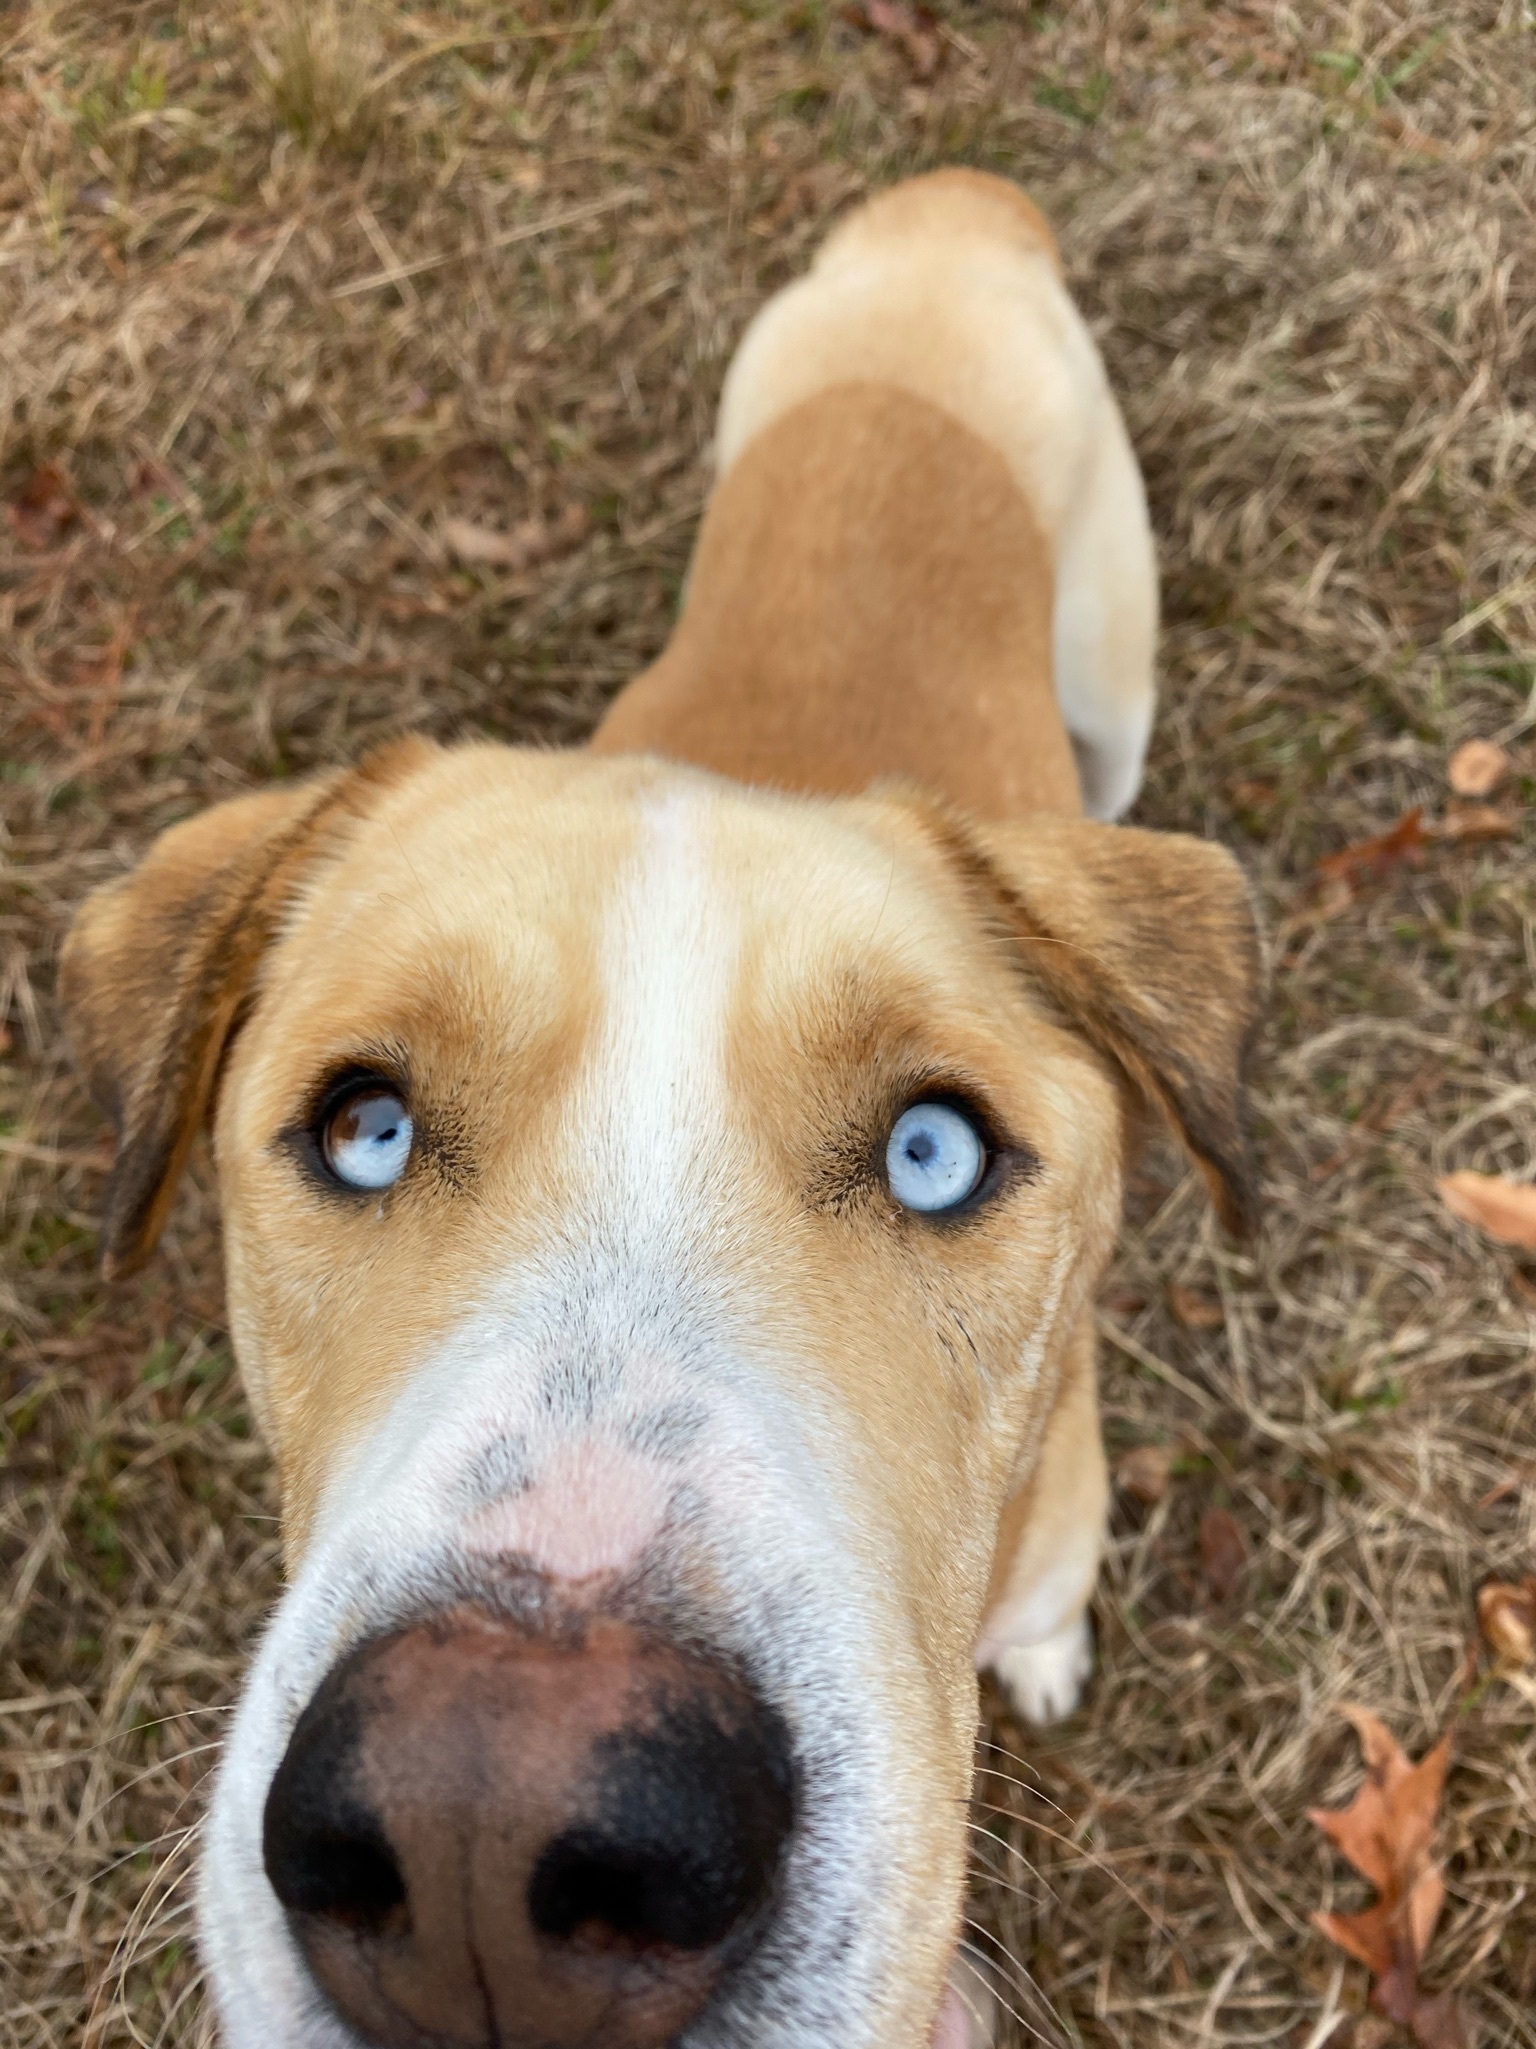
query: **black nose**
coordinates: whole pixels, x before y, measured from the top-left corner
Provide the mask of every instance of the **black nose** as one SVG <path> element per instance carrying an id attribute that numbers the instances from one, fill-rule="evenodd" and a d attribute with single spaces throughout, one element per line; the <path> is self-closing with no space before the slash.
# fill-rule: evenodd
<path id="1" fill-rule="evenodd" d="M 578 1645 L 557 1647 L 471 1614 L 367 1644 L 329 1675 L 300 1719 L 265 1804 L 264 1853 L 268 1876 L 317 1980 L 368 2041 L 408 2049 L 431 2043 L 661 2049 L 701 2010 L 724 1973 L 748 1952 L 767 1918 L 794 1815 L 793 1771 L 784 1725 L 735 1676 L 616 1624 L 592 1624 Z"/>
<path id="2" fill-rule="evenodd" d="M 619 1729 L 597 1740 L 585 1782 L 594 1815 L 560 1834 L 540 1855 L 531 1876 L 528 1908 L 537 1931 L 555 1941 L 571 1941 L 585 1930 L 637 1946 L 699 1951 L 714 1949 L 759 1908 L 771 1889 L 790 1812 L 788 1760 L 780 1727 L 760 1712 L 747 1720 L 719 1718 L 719 1702 L 694 1693 L 664 1705 L 656 1723 L 636 1730 Z"/>

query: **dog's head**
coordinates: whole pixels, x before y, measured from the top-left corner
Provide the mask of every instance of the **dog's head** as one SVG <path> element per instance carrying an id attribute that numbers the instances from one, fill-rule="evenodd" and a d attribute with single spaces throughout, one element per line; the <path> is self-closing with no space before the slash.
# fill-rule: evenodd
<path id="1" fill-rule="evenodd" d="M 88 901 L 68 942 L 63 991 L 76 1051 L 121 1140 L 107 1201 L 106 1256 L 126 1268 L 150 1249 L 196 1127 L 211 1116 L 224 1215 L 232 1332 L 252 1403 L 280 1467 L 292 1584 L 258 1658 L 229 1746 L 204 1853 L 204 1939 L 232 2045 L 603 2044 L 918 2049 L 929 2040 L 958 1926 L 976 1698 L 972 1660 L 999 1515 L 1115 1233 L 1128 1135 L 1149 1105 L 1173 1120 L 1234 1221 L 1248 1206 L 1238 1072 L 1256 996 L 1253 928 L 1235 864 L 1206 843 L 1060 819 L 978 828 L 901 792 L 833 803 L 751 791 L 656 762 L 405 744 L 348 773 L 225 805 L 165 834 L 138 870 Z"/>

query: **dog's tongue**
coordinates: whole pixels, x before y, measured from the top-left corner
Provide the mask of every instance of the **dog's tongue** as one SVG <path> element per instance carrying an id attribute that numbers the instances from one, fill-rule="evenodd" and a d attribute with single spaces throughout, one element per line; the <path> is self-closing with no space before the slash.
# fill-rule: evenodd
<path id="1" fill-rule="evenodd" d="M 945 1990 L 932 2036 L 931 2049 L 970 2049 L 971 2036 L 969 2015 L 957 1991 L 951 1986 Z"/>

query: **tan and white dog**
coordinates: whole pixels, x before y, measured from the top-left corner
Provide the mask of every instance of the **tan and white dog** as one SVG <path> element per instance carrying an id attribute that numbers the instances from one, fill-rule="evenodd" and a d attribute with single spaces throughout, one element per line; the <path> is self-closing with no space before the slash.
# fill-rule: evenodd
<path id="1" fill-rule="evenodd" d="M 581 752 L 400 743 L 347 770 L 227 803 L 164 834 L 135 871 L 85 903 L 64 957 L 64 1000 L 78 1057 L 120 1135 L 104 1225 L 109 1263 L 125 1269 L 150 1251 L 195 1130 L 211 1119 L 223 1209 L 231 1330 L 251 1402 L 279 1466 L 291 1584 L 255 1662 L 220 1772 L 202 1856 L 201 1940 L 231 2049 L 653 2049 L 949 2049 L 969 2038 L 956 1972 L 979 1664 L 1037 1721 L 1070 1711 L 1085 1680 L 1107 1485 L 1096 1415 L 1091 1299 L 1117 1230 L 1125 1158 L 1148 1109 L 1172 1121 L 1234 1224 L 1250 1210 L 1239 1069 L 1257 1004 L 1256 939 L 1239 870 L 1212 844 L 1107 825 L 1136 793 L 1151 716 L 1156 583 L 1142 488 L 1121 421 L 1039 213 L 1006 183 L 953 171 L 901 185 L 856 212 L 750 329 L 725 385 L 715 482 L 674 639 Z"/>

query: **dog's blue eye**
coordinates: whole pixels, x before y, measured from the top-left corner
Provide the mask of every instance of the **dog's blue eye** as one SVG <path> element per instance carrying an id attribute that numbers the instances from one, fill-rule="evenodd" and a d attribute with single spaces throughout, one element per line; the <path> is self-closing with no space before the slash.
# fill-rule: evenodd
<path id="1" fill-rule="evenodd" d="M 393 1185 L 404 1171 L 411 1150 L 413 1125 L 402 1099 L 384 1087 L 363 1088 L 343 1100 L 327 1119 L 320 1139 L 325 1162 L 336 1178 L 352 1188 L 377 1191 Z"/>
<path id="2" fill-rule="evenodd" d="M 987 1153 L 981 1134 L 962 1112 L 944 1103 L 922 1102 L 907 1109 L 895 1123 L 887 1145 L 886 1168 L 891 1193 L 905 1208 L 924 1213 L 940 1212 L 957 1206 L 974 1192 L 986 1171 Z"/>

